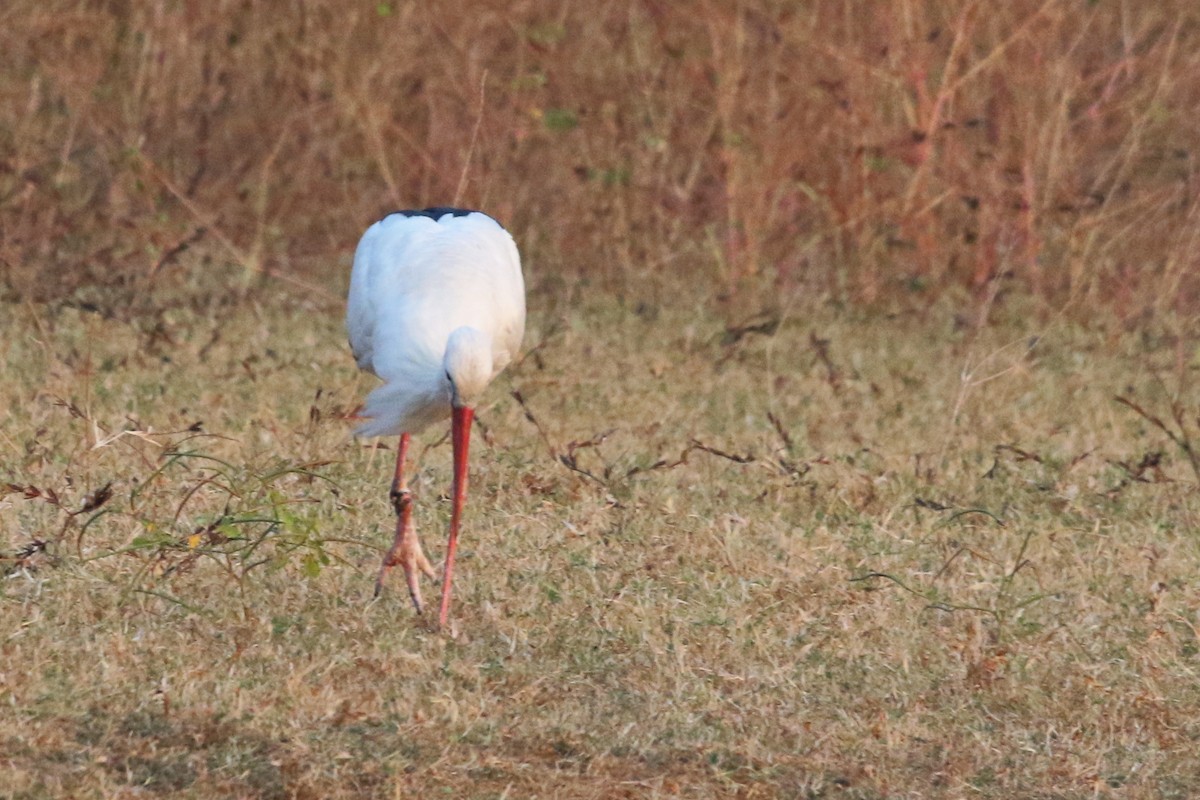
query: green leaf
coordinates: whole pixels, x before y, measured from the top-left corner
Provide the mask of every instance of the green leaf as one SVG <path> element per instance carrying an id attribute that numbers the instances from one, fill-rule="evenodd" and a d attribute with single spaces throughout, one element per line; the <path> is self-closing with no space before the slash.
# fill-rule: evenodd
<path id="1" fill-rule="evenodd" d="M 545 110 L 543 119 L 545 126 L 550 130 L 556 132 L 566 132 L 572 130 L 578 126 L 579 122 L 577 114 L 569 109 L 555 108 Z"/>
<path id="2" fill-rule="evenodd" d="M 546 47 L 554 45 L 565 39 L 566 31 L 563 25 L 553 22 L 532 25 L 526 32 L 527 39 L 532 43 Z"/>

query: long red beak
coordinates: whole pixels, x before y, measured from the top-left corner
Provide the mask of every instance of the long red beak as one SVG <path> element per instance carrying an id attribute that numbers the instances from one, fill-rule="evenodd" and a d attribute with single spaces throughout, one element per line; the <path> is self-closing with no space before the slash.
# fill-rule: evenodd
<path id="1" fill-rule="evenodd" d="M 474 411 L 471 407 L 455 407 L 452 411 L 452 429 L 453 463 L 454 474 L 452 492 L 452 512 L 449 537 L 443 575 L 442 596 L 439 617 L 439 624 L 444 627 L 447 621 L 451 592 L 451 582 L 461 516 L 465 501 L 468 476 L 468 454 L 470 434 Z"/>

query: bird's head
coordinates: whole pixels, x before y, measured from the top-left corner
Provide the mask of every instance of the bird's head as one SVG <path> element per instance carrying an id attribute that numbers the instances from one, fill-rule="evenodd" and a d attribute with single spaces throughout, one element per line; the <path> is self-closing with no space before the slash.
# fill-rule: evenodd
<path id="1" fill-rule="evenodd" d="M 475 328 L 464 326 L 453 331 L 448 339 L 443 361 L 446 376 L 450 384 L 453 407 L 472 407 L 491 379 L 493 374 L 492 340 L 488 334 Z"/>

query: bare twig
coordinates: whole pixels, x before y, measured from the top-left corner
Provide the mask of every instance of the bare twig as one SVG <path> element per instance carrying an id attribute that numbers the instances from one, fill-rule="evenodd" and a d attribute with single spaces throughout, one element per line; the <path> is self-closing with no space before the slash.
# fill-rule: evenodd
<path id="1" fill-rule="evenodd" d="M 729 453 L 704 444 L 698 440 L 692 439 L 689 450 L 698 450 L 741 464 L 747 464 L 755 461 L 756 457 L 751 453 L 740 455 Z"/>
<path id="2" fill-rule="evenodd" d="M 1119 395 L 1114 397 L 1117 402 L 1129 408 L 1166 435 L 1186 456 L 1199 482 L 1200 480 L 1200 454 L 1193 443 L 1192 436 L 1189 430 L 1182 403 L 1176 401 L 1171 404 L 1172 420 L 1178 430 L 1173 429 L 1159 417 L 1150 412 L 1131 399 Z"/>
<path id="3" fill-rule="evenodd" d="M 661 458 L 649 466 L 632 468 L 625 473 L 626 479 L 636 474 L 658 470 L 669 470 L 688 463 L 688 456 L 695 451 L 700 451 L 741 464 L 753 463 L 757 459 L 753 454 L 739 455 L 730 453 L 711 447 L 693 439 L 674 462 Z"/>
<path id="4" fill-rule="evenodd" d="M 781 317 L 773 312 L 762 312 L 744 323 L 733 326 L 727 326 L 721 337 L 721 344 L 728 347 L 737 343 L 747 336 L 753 334 L 760 334 L 768 337 L 774 335 L 778 329 L 781 322 Z"/>
<path id="5" fill-rule="evenodd" d="M 196 227 L 188 234 L 180 239 L 173 245 L 165 250 L 150 268 L 148 274 L 152 277 L 156 275 L 162 267 L 173 261 L 193 244 L 203 237 L 207 230 L 205 226 L 201 225 Z"/>
<path id="6" fill-rule="evenodd" d="M 833 363 L 830 353 L 831 340 L 818 337 L 815 332 L 810 332 L 810 345 L 816 353 L 819 360 L 826 369 L 826 381 L 835 392 L 839 390 L 842 382 L 840 372 Z"/>
<path id="7" fill-rule="evenodd" d="M 534 425 L 546 447 L 552 459 L 557 460 L 558 454 L 556 449 L 537 418 L 532 411 L 519 390 L 514 389 L 510 394 L 522 408 L 525 417 L 530 423 Z"/>
<path id="8" fill-rule="evenodd" d="M 486 91 L 486 83 L 489 72 L 485 69 L 480 80 L 478 109 L 468 149 L 458 183 L 453 198 L 453 205 L 457 206 L 460 202 L 463 191 L 466 185 L 470 167 L 473 157 L 484 112 Z"/>
<path id="9" fill-rule="evenodd" d="M 768 410 L 767 415 L 768 419 L 771 423 L 780 439 L 786 451 L 792 452 L 793 448 L 793 443 L 788 431 L 784 426 L 781 420 L 772 412 Z"/>
<path id="10" fill-rule="evenodd" d="M 1043 458 L 1037 454 L 1017 447 L 1012 445 L 1001 444 L 995 446 L 994 450 L 998 453 L 1002 451 L 1007 451 L 1016 455 L 1019 461 L 1033 461 L 1039 464 L 1044 464 Z"/>

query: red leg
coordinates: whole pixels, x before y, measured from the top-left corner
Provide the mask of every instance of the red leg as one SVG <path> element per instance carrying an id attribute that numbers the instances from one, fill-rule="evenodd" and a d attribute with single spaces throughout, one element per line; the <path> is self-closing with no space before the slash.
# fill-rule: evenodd
<path id="1" fill-rule="evenodd" d="M 399 564 L 404 570 L 410 595 L 419 614 L 423 607 L 420 593 L 418 569 L 433 578 L 433 568 L 423 554 L 415 528 L 411 522 L 412 502 L 404 473 L 404 466 L 411 436 L 406 433 L 401 435 L 398 447 L 397 460 L 390 496 L 397 518 L 394 541 L 383 561 L 375 586 L 375 597 L 380 595 L 386 574 L 391 567 Z"/>
<path id="2" fill-rule="evenodd" d="M 459 528 L 467 487 L 468 471 L 467 467 L 470 432 L 474 410 L 468 407 L 456 408 L 452 411 L 452 434 L 454 473 L 452 493 L 452 511 L 449 538 L 443 576 L 442 596 L 439 617 L 439 624 L 444 627 L 447 621 L 451 590 L 451 581 Z"/>

